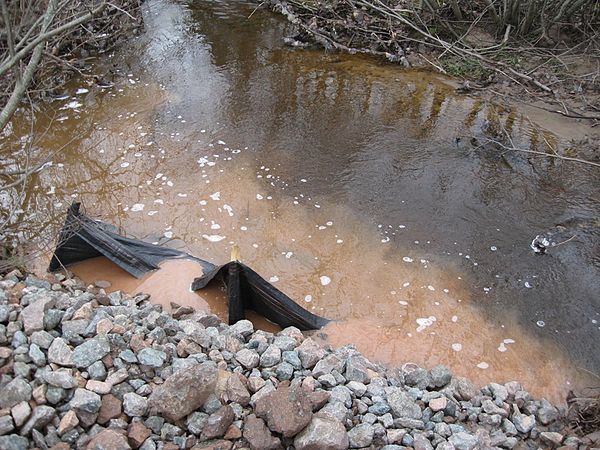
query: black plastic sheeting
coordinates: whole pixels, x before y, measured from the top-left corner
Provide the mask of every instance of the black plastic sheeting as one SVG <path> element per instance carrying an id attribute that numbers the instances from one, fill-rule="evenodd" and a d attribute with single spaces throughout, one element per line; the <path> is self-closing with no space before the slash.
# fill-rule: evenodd
<path id="1" fill-rule="evenodd" d="M 304 309 L 247 266 L 237 261 L 218 266 L 181 251 L 122 236 L 114 226 L 93 219 L 82 213 L 80 203 L 73 203 L 70 207 L 53 256 L 49 266 L 51 272 L 81 261 L 98 256 L 104 256 L 138 279 L 148 272 L 160 269 L 159 264 L 165 260 L 187 258 L 198 262 L 203 267 L 203 275 L 192 282 L 193 291 L 201 289 L 217 278 L 222 278 L 227 287 L 228 297 L 229 323 L 232 324 L 244 318 L 246 309 L 251 309 L 282 327 L 294 326 L 302 330 L 318 329 L 327 324 L 329 320 L 315 315 Z"/>
<path id="2" fill-rule="evenodd" d="M 207 271 L 204 275 L 194 280 L 192 284 L 192 290 L 199 290 L 206 286 L 216 277 L 221 276 L 227 287 L 229 305 L 228 306 L 230 324 L 244 318 L 244 309 L 251 309 L 283 327 L 294 326 L 302 330 L 318 329 L 327 324 L 329 320 L 315 315 L 304 309 L 245 264 L 237 261 L 232 261 L 211 271 Z"/>

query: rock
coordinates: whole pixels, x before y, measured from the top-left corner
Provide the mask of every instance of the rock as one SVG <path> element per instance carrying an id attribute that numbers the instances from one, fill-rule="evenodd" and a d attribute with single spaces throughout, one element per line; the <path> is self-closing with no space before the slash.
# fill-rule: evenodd
<path id="1" fill-rule="evenodd" d="M 21 429 L 19 434 L 27 435 L 34 429 L 38 430 L 45 426 L 56 416 L 56 412 L 54 408 L 44 405 L 35 408 L 32 413 L 29 419 Z"/>
<path id="2" fill-rule="evenodd" d="M 44 330 L 44 313 L 49 309 L 53 307 L 55 303 L 54 298 L 43 295 L 26 307 L 21 312 L 21 316 L 25 333 L 29 335 L 34 332 Z"/>
<path id="3" fill-rule="evenodd" d="M 558 410 L 545 400 L 542 400 L 542 407 L 537 410 L 536 415 L 538 419 L 542 425 L 548 425 L 552 422 L 558 419 L 559 415 Z"/>
<path id="4" fill-rule="evenodd" d="M 200 408 L 214 391 L 217 379 L 217 370 L 214 363 L 206 362 L 178 372 L 172 375 L 161 385 L 155 388 L 148 401 L 150 410 L 159 412 L 165 417 L 173 421 L 177 421 L 196 409 Z"/>
<path id="5" fill-rule="evenodd" d="M 62 418 L 59 423 L 58 432 L 60 436 L 71 430 L 75 428 L 79 423 L 77 416 L 73 410 L 69 410 Z"/>
<path id="6" fill-rule="evenodd" d="M 320 345 L 310 338 L 306 338 L 301 345 L 296 348 L 296 350 L 301 361 L 303 368 L 308 369 L 312 369 L 316 363 L 325 357 L 326 352 Z"/>
<path id="7" fill-rule="evenodd" d="M 98 336 L 85 342 L 74 349 L 72 356 L 72 360 L 76 367 L 85 369 L 95 362 L 100 360 L 110 352 L 110 344 L 105 336 Z"/>
<path id="8" fill-rule="evenodd" d="M 217 411 L 209 416 L 202 431 L 202 436 L 207 439 L 212 439 L 223 436 L 235 417 L 234 411 L 230 405 L 223 406 Z"/>
<path id="9" fill-rule="evenodd" d="M 476 448 L 478 444 L 478 440 L 476 436 L 470 434 L 465 432 L 461 432 L 453 434 L 448 438 L 449 442 L 453 444 L 456 450 L 471 450 Z"/>
<path id="10" fill-rule="evenodd" d="M 317 391 L 309 392 L 308 394 L 312 407 L 313 412 L 314 412 L 320 409 L 328 402 L 331 397 L 331 393 L 327 391 L 319 390 Z"/>
<path id="11" fill-rule="evenodd" d="M 100 410 L 99 411 L 97 421 L 100 424 L 104 424 L 108 422 L 112 419 L 119 417 L 122 413 L 122 402 L 118 398 L 111 394 L 107 394 L 102 397 Z"/>
<path id="12" fill-rule="evenodd" d="M 29 447 L 29 442 L 27 438 L 14 434 L 7 436 L 0 436 L 0 449 L 5 450 L 27 450 Z"/>
<path id="13" fill-rule="evenodd" d="M 387 434 L 388 441 L 390 444 L 401 443 L 404 436 L 407 432 L 407 430 L 403 429 L 389 429 L 386 434 Z"/>
<path id="14" fill-rule="evenodd" d="M 148 409 L 148 400 L 145 398 L 135 393 L 126 393 L 123 397 L 123 409 L 126 414 L 131 417 L 139 417 L 145 415 Z"/>
<path id="15" fill-rule="evenodd" d="M 276 368 L 276 375 L 279 380 L 289 380 L 292 378 L 294 371 L 294 367 L 290 364 L 286 362 L 281 362 Z"/>
<path id="16" fill-rule="evenodd" d="M 13 406 L 11 410 L 11 414 L 17 427 L 21 427 L 25 422 L 28 418 L 31 413 L 31 408 L 28 402 L 23 401 Z"/>
<path id="17" fill-rule="evenodd" d="M 294 350 L 297 344 L 296 339 L 292 337 L 283 335 L 278 335 L 280 336 L 276 336 L 273 342 L 273 345 L 279 348 L 281 352 Z"/>
<path id="18" fill-rule="evenodd" d="M 129 427 L 127 436 L 129 444 L 135 449 L 139 448 L 144 442 L 152 433 L 150 429 L 145 426 L 140 422 L 133 422 Z"/>
<path id="19" fill-rule="evenodd" d="M 73 397 L 69 403 L 70 407 L 74 409 L 77 412 L 81 411 L 92 414 L 98 412 L 102 404 L 100 395 L 82 388 L 76 389 Z"/>
<path id="20" fill-rule="evenodd" d="M 369 373 L 368 366 L 368 362 L 365 357 L 360 356 L 357 355 L 349 357 L 346 361 L 345 376 L 346 380 L 351 381 L 367 384 L 369 383 L 371 378 Z"/>
<path id="21" fill-rule="evenodd" d="M 86 446 L 86 450 L 130 450 L 131 446 L 129 445 L 125 436 L 117 431 L 110 429 L 105 429 L 93 437 Z"/>
<path id="22" fill-rule="evenodd" d="M 21 378 L 15 378 L 3 387 L 0 390 L 0 408 L 11 408 L 21 402 L 30 400 L 32 396 L 32 388 L 28 382 Z"/>
<path id="23" fill-rule="evenodd" d="M 274 345 L 269 345 L 260 357 L 260 365 L 263 367 L 273 367 L 281 361 L 281 350 Z"/>
<path id="24" fill-rule="evenodd" d="M 528 433 L 532 430 L 535 425 L 535 415 L 526 415 L 516 412 L 512 416 L 511 420 L 515 427 L 519 432 L 524 434 Z"/>
<path id="25" fill-rule="evenodd" d="M 241 438 L 242 437 L 242 433 L 240 429 L 236 425 L 232 424 L 228 428 L 224 436 L 224 439 L 229 440 L 236 440 Z"/>
<path id="26" fill-rule="evenodd" d="M 54 339 L 54 338 L 51 334 L 46 331 L 42 330 L 43 331 L 37 331 L 31 334 L 31 343 L 35 344 L 39 347 L 48 350 Z"/>
<path id="27" fill-rule="evenodd" d="M 351 381 L 347 383 L 346 387 L 352 391 L 355 395 L 357 397 L 362 397 L 365 393 L 367 389 L 365 385 L 362 383 L 355 381 Z"/>
<path id="28" fill-rule="evenodd" d="M 478 390 L 474 384 L 464 378 L 460 377 L 454 377 L 453 382 L 455 391 L 459 400 L 469 401 L 473 398 L 478 394 Z"/>
<path id="29" fill-rule="evenodd" d="M 255 351 L 245 348 L 235 353 L 235 358 L 244 368 L 248 369 L 252 369 L 259 366 L 260 357 Z"/>
<path id="30" fill-rule="evenodd" d="M 269 430 L 262 419 L 257 418 L 253 413 L 246 417 L 244 424 L 243 436 L 248 442 L 252 450 L 275 450 L 281 448 L 281 444 L 279 439 L 272 436 Z"/>
<path id="31" fill-rule="evenodd" d="M 86 389 L 96 393 L 102 395 L 110 393 L 112 386 L 108 383 L 102 381 L 94 380 L 88 380 L 85 387 Z"/>
<path id="32" fill-rule="evenodd" d="M 245 338 L 251 335 L 254 331 L 254 327 L 251 321 L 243 319 L 237 322 L 229 327 L 229 332 L 232 333 L 241 335 Z"/>
<path id="33" fill-rule="evenodd" d="M 243 406 L 248 405 L 251 396 L 247 388 L 247 380 L 244 376 L 240 374 L 234 373 L 227 380 L 226 385 L 226 389 L 225 393 L 228 400 L 232 402 L 238 403 Z"/>
<path id="34" fill-rule="evenodd" d="M 46 372 L 43 376 L 43 380 L 50 385 L 58 387 L 65 389 L 71 389 L 77 387 L 78 383 L 76 379 L 71 375 L 71 371 L 68 369 L 62 369 L 51 372 Z"/>
<path id="35" fill-rule="evenodd" d="M 374 432 L 373 425 L 366 423 L 361 424 L 357 425 L 348 432 L 348 436 L 350 448 L 362 448 L 370 446 L 373 440 Z"/>
<path id="36" fill-rule="evenodd" d="M 274 391 L 270 392 L 257 401 L 255 407 L 255 414 L 259 417 L 265 419 L 270 429 L 275 432 L 283 434 L 284 437 L 293 437 L 305 427 L 308 425 L 312 418 L 312 406 L 307 394 L 302 388 L 297 386 L 293 387 L 286 386 L 282 384 Z"/>
<path id="37" fill-rule="evenodd" d="M 540 437 L 544 443 L 557 447 L 563 442 L 564 436 L 561 434 L 557 432 L 541 432 Z"/>
<path id="38" fill-rule="evenodd" d="M 430 372 L 431 382 L 435 388 L 441 388 L 449 384 L 452 378 L 452 374 L 448 368 L 442 365 L 438 365 L 431 369 Z"/>
<path id="39" fill-rule="evenodd" d="M 442 411 L 443 410 L 447 407 L 448 401 L 447 397 L 438 397 L 440 398 L 436 398 L 429 401 L 429 408 L 434 412 Z"/>
<path id="40" fill-rule="evenodd" d="M 249 390 L 251 393 L 255 393 L 259 391 L 264 386 L 266 382 L 262 378 L 253 376 L 249 378 L 248 379 L 248 386 Z"/>
<path id="41" fill-rule="evenodd" d="M 324 406 L 318 413 L 320 417 L 327 417 L 341 422 L 345 422 L 348 417 L 350 411 L 345 407 L 343 403 L 335 401 Z"/>
<path id="42" fill-rule="evenodd" d="M 431 379 L 428 371 L 422 368 L 416 367 L 411 371 L 405 374 L 405 385 L 415 387 L 422 390 L 426 389 L 431 383 Z"/>
<path id="43" fill-rule="evenodd" d="M 45 355 L 37 345 L 32 343 L 29 348 L 29 352 L 28 353 L 32 361 L 35 365 L 39 367 L 43 367 L 46 363 L 46 357 Z"/>
<path id="44" fill-rule="evenodd" d="M 488 386 L 494 398 L 495 399 L 501 402 L 503 402 L 507 400 L 509 395 L 507 387 L 504 386 L 496 383 L 490 383 Z"/>
<path id="45" fill-rule="evenodd" d="M 318 361 L 315 365 L 312 371 L 312 375 L 317 378 L 322 375 L 330 373 L 335 370 L 339 373 L 342 373 L 345 365 L 344 361 L 334 354 L 329 354 L 324 358 Z"/>
<path id="46" fill-rule="evenodd" d="M 195 435 L 200 435 L 208 418 L 208 414 L 201 412 L 194 412 L 187 417 L 186 424 L 187 428 L 189 432 L 193 433 Z"/>
<path id="47" fill-rule="evenodd" d="M 388 394 L 388 403 L 391 407 L 393 416 L 399 418 L 420 419 L 422 416 L 422 411 L 418 404 L 405 392 L 397 388 Z"/>
<path id="48" fill-rule="evenodd" d="M 322 417 L 314 416 L 308 426 L 294 439 L 294 445 L 297 450 L 346 450 L 349 446 L 349 438 L 345 428 L 340 422 L 327 417 Z"/>
<path id="49" fill-rule="evenodd" d="M 3 435 L 7 434 L 14 430 L 15 428 L 12 417 L 9 415 L 5 415 L 7 416 L 0 416 L 0 436 Z"/>
<path id="50" fill-rule="evenodd" d="M 415 433 L 413 445 L 414 450 L 433 450 L 433 447 L 430 442 L 426 437 L 421 434 L 419 434 Z"/>
<path id="51" fill-rule="evenodd" d="M 66 342 L 61 338 L 55 338 L 52 342 L 48 350 L 48 361 L 65 367 L 73 367 L 74 363 L 72 358 L 73 352 Z"/>
<path id="52" fill-rule="evenodd" d="M 163 366 L 167 357 L 166 353 L 162 351 L 157 350 L 150 348 L 141 349 L 137 355 L 139 363 L 150 367 L 158 368 Z"/>

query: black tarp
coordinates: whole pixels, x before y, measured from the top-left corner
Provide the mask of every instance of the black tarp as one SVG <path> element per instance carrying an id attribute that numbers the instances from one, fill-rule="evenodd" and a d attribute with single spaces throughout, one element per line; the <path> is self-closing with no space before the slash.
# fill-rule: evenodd
<path id="1" fill-rule="evenodd" d="M 330 321 L 315 315 L 304 309 L 247 266 L 235 260 L 221 267 L 181 251 L 120 235 L 114 226 L 92 219 L 81 212 L 80 203 L 73 203 L 70 207 L 53 256 L 49 267 L 49 271 L 55 271 L 74 263 L 98 256 L 106 257 L 133 276 L 138 278 L 151 271 L 160 269 L 159 264 L 166 259 L 176 259 L 187 258 L 196 261 L 202 266 L 203 275 L 193 281 L 192 290 L 200 290 L 217 278 L 221 278 L 226 283 L 228 295 L 229 323 L 232 324 L 245 317 L 244 310 L 251 309 L 282 327 L 294 326 L 302 330 L 319 329 Z"/>

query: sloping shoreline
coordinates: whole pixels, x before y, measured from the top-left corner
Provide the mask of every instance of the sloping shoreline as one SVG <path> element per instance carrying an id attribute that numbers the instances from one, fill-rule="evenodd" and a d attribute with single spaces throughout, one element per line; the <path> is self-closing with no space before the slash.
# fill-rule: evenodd
<path id="1" fill-rule="evenodd" d="M 275 334 L 257 330 L 247 319 L 230 326 L 223 324 L 216 316 L 182 307 L 167 315 L 145 295 L 130 296 L 115 292 L 107 295 L 102 289 L 56 275 L 41 279 L 14 271 L 0 278 L 0 448 L 13 449 L 41 448 L 66 449 L 122 448 L 163 449 L 190 448 L 200 449 L 267 448 L 324 449 L 367 448 L 403 449 L 546 448 L 588 448 L 592 441 L 572 435 L 566 424 L 564 408 L 557 408 L 545 400 L 534 400 L 517 382 L 490 384 L 479 390 L 466 379 L 454 376 L 442 365 L 428 370 L 408 364 L 391 370 L 372 363 L 350 346 L 334 349 L 323 348 L 293 326 Z"/>

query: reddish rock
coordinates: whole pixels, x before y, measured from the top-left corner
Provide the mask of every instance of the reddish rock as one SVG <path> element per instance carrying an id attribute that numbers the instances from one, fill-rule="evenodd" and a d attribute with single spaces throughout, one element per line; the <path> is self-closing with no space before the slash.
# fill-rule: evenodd
<path id="1" fill-rule="evenodd" d="M 225 405 L 220 408 L 214 413 L 209 416 L 202 431 L 202 437 L 206 439 L 212 439 L 223 436 L 235 418 L 234 411 L 230 405 Z"/>
<path id="2" fill-rule="evenodd" d="M 229 450 L 233 447 L 233 443 L 229 441 L 225 440 L 218 440 L 210 442 L 203 442 L 203 443 L 193 447 L 192 450 Z M 177 450 L 179 450 L 178 448 L 177 446 Z"/>
<path id="3" fill-rule="evenodd" d="M 232 440 L 236 440 L 241 438 L 242 437 L 242 433 L 240 429 L 236 426 L 232 424 L 233 425 L 230 425 L 225 434 L 224 439 Z"/>
<path id="4" fill-rule="evenodd" d="M 61 442 L 48 449 L 50 450 L 70 450 L 70 445 L 66 443 L 62 442 Z"/>
<path id="5" fill-rule="evenodd" d="M 260 417 L 266 420 L 269 427 L 272 431 L 283 434 L 284 437 L 293 437 L 308 425 L 312 418 L 312 404 L 306 392 L 301 387 L 297 386 L 291 387 L 285 383 L 281 383 L 278 388 L 262 397 L 256 402 L 255 409 L 255 414 Z"/>
<path id="6" fill-rule="evenodd" d="M 249 443 L 251 450 L 275 450 L 281 448 L 281 443 L 279 439 L 272 436 L 270 431 L 267 427 L 262 419 L 258 418 L 253 414 L 246 417 L 244 425 L 243 436 Z"/>
<path id="7" fill-rule="evenodd" d="M 136 353 L 137 353 L 144 348 L 148 346 L 144 340 L 144 336 L 141 334 L 134 334 L 131 338 L 129 345 L 132 350 Z"/>
<path id="8" fill-rule="evenodd" d="M 148 400 L 148 404 L 151 411 L 155 412 L 172 421 L 176 421 L 184 417 L 202 406 L 206 401 L 215 388 L 217 379 L 217 370 L 213 363 L 206 363 L 198 364 L 184 370 L 180 370 L 169 377 L 162 385 L 155 388 Z"/>
<path id="9" fill-rule="evenodd" d="M 40 331 L 44 329 L 44 315 L 46 311 L 54 306 L 55 301 L 52 297 L 46 296 L 42 296 L 23 309 L 21 313 L 21 320 L 22 318 L 25 333 L 29 335 L 36 331 Z"/>
<path id="10" fill-rule="evenodd" d="M 245 376 L 241 374 L 237 373 L 233 373 L 227 380 L 225 390 L 226 400 L 238 403 L 243 406 L 248 405 L 251 396 L 247 388 L 247 380 Z"/>
<path id="11" fill-rule="evenodd" d="M 308 394 L 312 407 L 312 411 L 314 412 L 321 409 L 328 401 L 331 396 L 330 392 L 322 390 L 318 391 L 315 391 Z"/>
<path id="12" fill-rule="evenodd" d="M 98 414 L 97 421 L 100 424 L 105 424 L 110 420 L 119 417 L 122 413 L 122 402 L 118 398 L 111 394 L 107 394 L 102 397 L 102 403 Z"/>
<path id="13" fill-rule="evenodd" d="M 86 450 L 130 450 L 131 446 L 129 445 L 125 436 L 111 429 L 106 429 L 96 435 L 91 439 L 86 447 Z"/>
<path id="14" fill-rule="evenodd" d="M 75 428 L 79 424 L 79 420 L 74 410 L 69 410 L 62 418 L 59 423 L 58 432 L 60 436 L 67 432 Z"/>
<path id="15" fill-rule="evenodd" d="M 349 439 L 344 425 L 340 422 L 331 418 L 314 416 L 310 424 L 294 439 L 294 447 L 298 450 L 346 450 L 349 446 Z"/>
<path id="16" fill-rule="evenodd" d="M 128 440 L 130 445 L 135 449 L 139 448 L 144 442 L 152 433 L 143 423 L 139 422 L 134 422 L 129 426 L 128 433 Z"/>
<path id="17" fill-rule="evenodd" d="M 433 412 L 437 412 L 443 410 L 447 407 L 448 400 L 445 396 L 443 397 L 436 398 L 430 400 L 428 405 Z"/>

